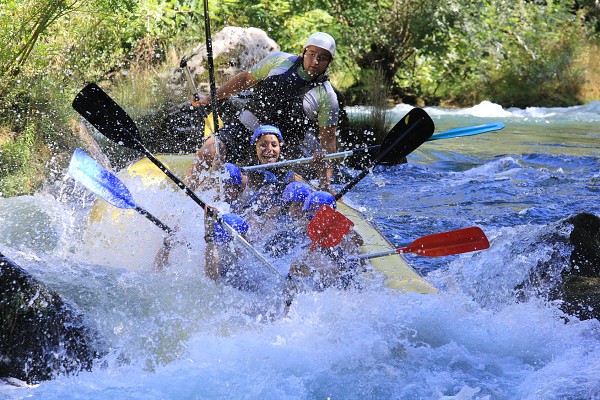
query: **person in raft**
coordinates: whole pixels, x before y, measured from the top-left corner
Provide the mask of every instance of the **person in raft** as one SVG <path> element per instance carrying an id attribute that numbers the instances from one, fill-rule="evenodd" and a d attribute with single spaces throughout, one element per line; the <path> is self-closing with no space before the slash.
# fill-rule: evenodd
<path id="1" fill-rule="evenodd" d="M 302 278 L 302 286 L 306 289 L 319 291 L 332 286 L 343 289 L 349 288 L 352 284 L 360 263 L 351 261 L 352 256 L 356 256 L 359 252 L 359 245 L 362 245 L 362 239 L 356 232 L 352 231 L 343 237 L 342 241 L 337 246 L 330 248 L 322 248 L 317 246 L 315 250 L 306 247 L 302 253 L 296 256 L 296 260 L 292 263 L 289 274 L 297 284 L 299 280 L 293 278 Z M 324 191 L 313 191 L 306 199 L 302 208 L 305 231 L 308 225 L 321 206 L 325 205 L 336 209 L 336 201 L 334 196 Z"/>
<path id="2" fill-rule="evenodd" d="M 238 117 L 218 131 L 218 144 L 214 135 L 207 138 L 197 153 L 189 174 L 188 184 L 193 188 L 200 173 L 211 166 L 217 153 L 217 144 L 223 161 L 246 165 L 253 152 L 247 147 L 248 140 L 259 126 L 267 124 L 276 126 L 286 134 L 286 158 L 291 159 L 303 156 L 301 148 L 307 132 L 318 138 L 320 146 L 313 154 L 317 162 L 312 165 L 318 178 L 320 190 L 331 191 L 332 167 L 329 163 L 323 161 L 324 154 L 337 152 L 336 132 L 339 116 L 339 105 L 337 96 L 326 72 L 336 56 L 336 44 L 332 36 L 323 32 L 316 32 L 307 39 L 301 55 L 277 52 L 270 54 L 249 70 L 240 73 L 229 80 L 216 91 L 217 100 L 223 100 L 251 88 L 253 93 Z M 207 95 L 200 95 L 191 102 L 196 107 L 209 105 L 211 98 Z"/>
<path id="3" fill-rule="evenodd" d="M 230 285 L 240 290 L 257 291 L 259 287 L 257 280 L 252 275 L 244 266 L 240 264 L 242 258 L 241 250 L 230 243 L 235 238 L 217 221 L 216 214 L 217 210 L 207 206 L 205 210 L 205 217 L 204 221 L 205 229 L 205 234 L 204 238 L 206 243 L 205 254 L 205 273 L 207 277 L 217 282 Z M 245 236 L 249 230 L 249 226 L 242 217 L 234 213 L 226 213 L 221 216 L 222 220 L 236 231 L 240 236 Z"/>

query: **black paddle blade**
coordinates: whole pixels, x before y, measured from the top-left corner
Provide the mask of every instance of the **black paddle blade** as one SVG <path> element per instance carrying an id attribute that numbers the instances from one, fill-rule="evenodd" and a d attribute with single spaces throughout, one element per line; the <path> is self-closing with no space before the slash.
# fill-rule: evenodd
<path id="1" fill-rule="evenodd" d="M 339 191 L 334 198 L 338 200 L 368 174 L 370 169 L 380 164 L 386 160 L 397 160 L 405 157 L 430 138 L 433 134 L 435 128 L 433 122 L 427 113 L 423 110 L 419 108 L 414 108 L 399 121 L 392 129 L 384 139 L 379 148 L 379 153 L 377 157 L 369 166 L 365 168 Z"/>
<path id="2" fill-rule="evenodd" d="M 434 123 L 428 114 L 422 108 L 413 108 L 391 129 L 383 140 L 379 148 L 379 152 L 375 162 L 377 164 L 391 164 L 393 165 L 404 162 L 405 157 L 417 148 L 431 137 L 435 129 Z M 414 126 L 417 129 L 410 129 Z"/>
<path id="3" fill-rule="evenodd" d="M 74 109 L 100 132 L 110 140 L 118 144 L 134 150 L 144 151 L 144 147 L 141 142 L 136 124 L 123 109 L 98 86 L 94 83 L 90 83 L 79 92 L 73 101 L 72 105 Z"/>

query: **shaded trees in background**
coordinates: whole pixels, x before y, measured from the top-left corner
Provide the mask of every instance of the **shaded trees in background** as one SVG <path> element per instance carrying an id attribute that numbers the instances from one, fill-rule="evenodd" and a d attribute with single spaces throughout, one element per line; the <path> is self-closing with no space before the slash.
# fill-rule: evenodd
<path id="1" fill-rule="evenodd" d="M 417 60 L 421 57 L 432 66 L 430 72 L 432 81 L 443 82 L 430 95 L 437 99 L 447 99 L 462 105 L 488 99 L 506 107 L 511 106 L 523 107 L 533 104 L 544 106 L 555 106 L 577 103 L 575 86 L 582 84 L 580 72 L 573 68 L 574 55 L 585 34 L 580 19 L 571 12 L 572 2 L 563 3 L 502 0 L 491 0 L 480 3 L 455 0 L 445 3 L 436 19 L 443 22 L 419 46 Z M 562 94 L 563 98 L 557 98 L 556 94 Z M 441 44 L 443 51 L 438 51 Z"/>
<path id="2" fill-rule="evenodd" d="M 212 29 L 215 33 L 227 25 L 263 28 L 285 51 L 300 53 L 306 36 L 317 30 L 327 31 L 337 38 L 339 52 L 330 70 L 333 83 L 345 92 L 349 103 L 368 102 L 374 75 L 394 100 L 423 105 L 446 104 L 465 106 L 488 100 L 507 106 L 565 106 L 580 102 L 579 92 L 584 82 L 578 58 L 588 48 L 596 48 L 589 38 L 598 33 L 600 10 L 595 0 L 568 0 L 560 3 L 547 0 L 449 0 L 442 2 L 431 0 L 209 0 Z M 73 114 L 69 104 L 77 91 L 88 80 L 113 84 L 113 95 L 136 115 L 167 100 L 163 74 L 173 68 L 183 54 L 204 41 L 204 17 L 201 1 L 193 0 L 12 0 L 0 7 L 0 143 L 0 193 L 29 193 L 36 184 L 44 180 L 43 171 L 49 167 L 48 161 L 75 143 L 69 121 Z M 18 177 L 28 174 L 32 183 L 25 186 Z"/>

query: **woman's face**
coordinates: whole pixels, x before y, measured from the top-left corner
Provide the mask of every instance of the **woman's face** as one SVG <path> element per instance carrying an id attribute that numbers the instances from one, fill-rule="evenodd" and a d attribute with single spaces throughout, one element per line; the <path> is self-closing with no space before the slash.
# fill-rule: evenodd
<path id="1" fill-rule="evenodd" d="M 263 164 L 276 162 L 279 160 L 280 152 L 280 144 L 279 140 L 277 136 L 273 134 L 265 134 L 258 139 L 256 143 L 256 153 L 260 164 Z"/>

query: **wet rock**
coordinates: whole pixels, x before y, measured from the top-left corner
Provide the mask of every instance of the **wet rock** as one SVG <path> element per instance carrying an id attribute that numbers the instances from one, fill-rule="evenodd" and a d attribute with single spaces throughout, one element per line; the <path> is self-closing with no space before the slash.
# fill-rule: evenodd
<path id="1" fill-rule="evenodd" d="M 562 275 L 562 282 L 558 288 L 558 298 L 564 301 L 562 308 L 565 312 L 583 319 L 595 318 L 600 320 L 600 218 L 590 213 L 582 213 L 565 220 L 574 227 L 569 237 L 573 248 L 570 258 L 570 268 L 563 270 Z"/>
<path id="2" fill-rule="evenodd" d="M 585 277 L 567 274 L 564 278 L 562 283 L 559 288 L 559 292 L 563 301 L 561 308 L 567 313 L 576 316 L 581 319 L 591 319 L 593 318 L 600 319 L 600 277 Z"/>
<path id="3" fill-rule="evenodd" d="M 212 36 L 212 43 L 213 61 L 217 86 L 234 76 L 242 70 L 246 70 L 271 53 L 280 50 L 280 46 L 262 30 L 257 28 L 226 27 Z M 193 49 L 188 58 L 187 64 L 194 79 L 196 87 L 202 93 L 210 93 L 206 44 L 203 42 Z M 192 96 L 191 88 L 187 85 L 185 72 L 179 68 L 174 71 L 168 86 L 172 90 L 183 96 Z"/>
<path id="4" fill-rule="evenodd" d="M 17 379 L 30 383 L 34 383 L 50 379 L 60 374 L 70 374 L 92 369 L 93 360 L 100 355 L 94 348 L 96 334 L 85 325 L 83 315 L 62 299 L 60 295 L 54 292 L 38 281 L 11 260 L 0 254 L 0 318 L 2 325 L 0 332 L 0 377 Z"/>
<path id="5" fill-rule="evenodd" d="M 546 298 L 551 301 L 559 301 L 560 307 L 566 314 L 583 319 L 600 319 L 600 217 L 589 213 L 581 213 L 548 226 L 548 231 L 533 239 L 531 251 L 540 246 L 552 249 L 548 256 L 541 259 L 528 275 L 515 289 L 518 301 L 522 301 L 531 296 Z"/>
<path id="6" fill-rule="evenodd" d="M 579 276 L 596 278 L 600 277 L 600 218 L 590 213 L 582 213 L 568 219 L 566 223 L 573 224 L 573 229 L 570 238 L 574 248 L 572 252 L 570 261 L 573 269 L 573 273 Z"/>

